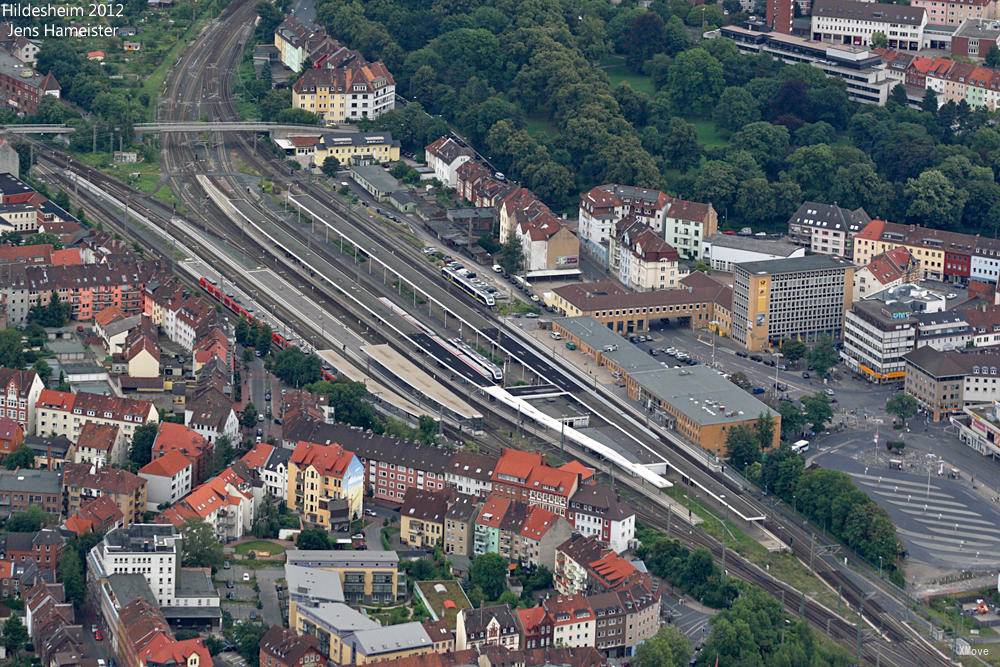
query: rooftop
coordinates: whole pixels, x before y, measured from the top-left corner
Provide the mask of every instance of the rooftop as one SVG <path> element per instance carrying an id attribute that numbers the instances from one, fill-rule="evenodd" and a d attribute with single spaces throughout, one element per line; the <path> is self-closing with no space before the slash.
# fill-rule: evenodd
<path id="1" fill-rule="evenodd" d="M 837 18 L 920 26 L 925 20 L 925 9 L 901 5 L 859 2 L 849 0 L 816 0 L 812 6 L 812 17 L 822 17 Z"/>
<path id="2" fill-rule="evenodd" d="M 846 269 L 854 266 L 851 262 L 841 258 L 828 255 L 817 254 L 803 257 L 750 262 L 738 264 L 736 268 L 736 272 L 760 275 L 768 274 L 773 275 L 811 271 Z"/>
<path id="3" fill-rule="evenodd" d="M 471 609 L 472 605 L 465 593 L 458 579 L 446 580 L 422 581 L 414 582 L 414 586 L 428 606 L 428 610 L 434 620 L 446 620 L 451 628 L 455 628 L 455 620 L 459 611 L 463 609 Z"/>
<path id="4" fill-rule="evenodd" d="M 589 316 L 555 318 L 553 322 L 574 335 L 596 350 L 603 350 L 602 355 L 611 360 L 625 372 L 630 373 L 661 369 L 668 366 L 646 353 L 623 337 Z"/>
<path id="5" fill-rule="evenodd" d="M 433 646 L 433 642 L 420 622 L 409 622 L 385 627 L 379 626 L 375 628 L 358 630 L 353 633 L 352 643 L 355 650 L 367 656 L 374 656 L 386 653 L 391 653 Z"/>
<path id="6" fill-rule="evenodd" d="M 316 568 L 299 566 L 285 563 L 285 574 L 289 595 L 293 598 L 309 599 L 318 602 L 344 602 L 344 595 L 340 576 L 337 572 Z"/>
<path id="7" fill-rule="evenodd" d="M 694 422 L 700 425 L 733 423 L 753 419 L 762 414 L 777 416 L 775 411 L 707 366 L 698 365 L 678 368 L 665 368 L 655 371 L 636 374 L 632 376 L 644 393 L 654 396 L 668 404 Z"/>
<path id="8" fill-rule="evenodd" d="M 398 554 L 394 551 L 371 550 L 357 551 L 347 551 L 327 550 L 323 551 L 301 550 L 288 550 L 286 554 L 286 563 L 308 567 L 371 567 L 375 568 L 398 567 L 399 559 Z"/>
<path id="9" fill-rule="evenodd" d="M 723 234 L 717 234 L 704 239 L 703 243 L 710 244 L 715 247 L 733 248 L 765 254 L 787 257 L 800 250 L 800 247 L 782 240 L 763 239 L 752 236 L 747 236 Z"/>

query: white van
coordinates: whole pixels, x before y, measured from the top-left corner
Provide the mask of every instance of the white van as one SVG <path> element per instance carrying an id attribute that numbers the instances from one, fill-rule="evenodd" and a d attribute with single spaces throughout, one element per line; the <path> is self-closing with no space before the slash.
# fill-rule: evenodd
<path id="1" fill-rule="evenodd" d="M 800 453 L 804 453 L 808 451 L 810 446 L 810 441 L 802 439 L 798 441 L 793 444 L 791 448 L 793 452 Z"/>
<path id="2" fill-rule="evenodd" d="M 549 336 L 554 340 L 561 340 L 562 338 L 561 334 L 559 332 L 553 331 L 554 332 L 550 332 Z"/>

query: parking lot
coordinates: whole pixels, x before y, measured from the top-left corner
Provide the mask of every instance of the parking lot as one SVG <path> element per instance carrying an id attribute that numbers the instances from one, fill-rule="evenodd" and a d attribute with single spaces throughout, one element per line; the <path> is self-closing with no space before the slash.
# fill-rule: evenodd
<path id="1" fill-rule="evenodd" d="M 270 567 L 248 568 L 235 564 L 229 569 L 220 569 L 215 578 L 222 604 L 222 608 L 230 614 L 234 620 L 251 619 L 260 619 L 269 624 L 282 625 L 283 615 L 278 596 L 278 580 L 283 578 L 284 574 L 282 567 Z M 253 588 L 255 580 L 258 585 L 259 592 Z M 244 581 L 244 575 L 249 575 L 249 581 Z M 228 582 L 232 582 L 232 588 L 229 587 Z M 257 609 L 259 601 L 262 608 Z"/>

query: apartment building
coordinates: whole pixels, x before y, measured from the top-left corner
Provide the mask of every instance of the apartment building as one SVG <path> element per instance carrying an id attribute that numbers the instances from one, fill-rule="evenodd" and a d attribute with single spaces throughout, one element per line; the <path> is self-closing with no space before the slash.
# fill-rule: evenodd
<path id="1" fill-rule="evenodd" d="M 471 554 L 496 553 L 509 561 L 532 567 L 543 565 L 550 568 L 555 560 L 555 548 L 571 534 L 572 528 L 565 519 L 539 506 L 529 505 L 494 492 L 484 502 L 474 524 Z"/>
<path id="2" fill-rule="evenodd" d="M 213 445 L 220 437 L 226 437 L 235 442 L 239 439 L 239 422 L 232 398 L 215 387 L 196 387 L 192 395 L 186 400 L 184 413 L 185 417 L 184 425 L 202 436 L 205 440 Z"/>
<path id="3" fill-rule="evenodd" d="M 950 416 L 950 423 L 957 428 L 959 440 L 981 455 L 990 457 L 994 459 L 1000 455 L 1000 401 L 990 404 L 965 406 L 962 414 Z"/>
<path id="4" fill-rule="evenodd" d="M 953 414 L 959 414 L 969 405 L 988 405 L 1000 399 L 1000 384 L 998 384 L 997 371 L 1000 366 L 1000 355 L 995 352 L 983 352 L 941 351 L 925 345 L 905 355 L 906 371 L 904 390 L 915 398 L 930 414 L 934 422 Z"/>
<path id="5" fill-rule="evenodd" d="M 897 82 L 889 76 L 883 59 L 868 47 L 813 41 L 799 37 L 775 32 L 762 32 L 737 26 L 724 26 L 716 32 L 709 33 L 709 37 L 722 37 L 732 40 L 742 53 L 751 54 L 763 53 L 789 64 L 806 63 L 821 70 L 828 77 L 841 79 L 846 86 L 848 97 L 856 102 L 880 105 L 885 105 L 891 88 Z"/>
<path id="6" fill-rule="evenodd" d="M 672 198 L 665 212 L 663 237 L 680 255 L 689 260 L 702 260 L 703 243 L 704 239 L 715 235 L 718 231 L 718 218 L 717 213 L 711 203 L 702 203 Z"/>
<path id="7" fill-rule="evenodd" d="M 732 338 L 748 350 L 759 351 L 768 349 L 787 338 L 801 338 L 811 340 L 825 334 L 837 340 L 842 334 L 844 313 L 850 308 L 853 298 L 854 265 L 836 256 L 815 255 L 799 258 L 737 264 L 734 272 Z"/>
<path id="8" fill-rule="evenodd" d="M 811 253 L 833 255 L 849 259 L 853 257 L 853 238 L 872 220 L 863 208 L 849 210 L 836 205 L 807 201 L 802 204 L 790 218 L 788 222 L 788 233 L 792 241 L 807 248 Z"/>
<path id="9" fill-rule="evenodd" d="M 425 149 L 426 164 L 434 170 L 436 178 L 447 187 L 454 189 L 458 187 L 458 177 L 457 170 L 461 165 L 475 157 L 474 151 L 467 146 L 460 144 L 452 137 L 442 136 L 430 144 Z"/>
<path id="10" fill-rule="evenodd" d="M 909 6 L 925 10 L 929 24 L 956 26 L 961 25 L 966 19 L 983 20 L 981 19 L 991 20 L 999 18 L 997 0 L 912 0 Z"/>
<path id="11" fill-rule="evenodd" d="M 871 46 L 875 35 L 879 33 L 885 37 L 890 48 L 906 51 L 918 51 L 923 43 L 923 32 L 928 22 L 927 13 L 922 7 L 840 0 L 816 0 L 812 5 L 811 34 L 813 40 L 837 44 L 856 46 Z"/>
<path id="12" fill-rule="evenodd" d="M 496 646 L 515 651 L 521 647 L 521 630 L 516 616 L 506 604 L 472 609 L 464 609 L 459 611 L 456 621 L 456 651 L 474 649 L 482 652 L 492 646 Z"/>
<path id="13" fill-rule="evenodd" d="M 877 294 L 885 290 L 904 284 L 918 281 L 920 276 L 920 264 L 905 247 L 899 247 L 876 256 L 867 264 L 856 269 L 854 277 L 854 301 L 858 301 Z"/>
<path id="14" fill-rule="evenodd" d="M 984 59 L 992 49 L 1000 46 L 1000 23 L 997 19 L 998 10 L 996 8 L 997 3 L 990 1 L 981 6 L 993 5 L 992 17 L 978 18 L 972 15 L 960 22 L 958 29 L 952 33 L 949 48 L 952 55 Z M 976 1 L 972 13 L 979 8 L 980 3 Z M 960 4 L 956 2 L 956 7 Z"/>
<path id="15" fill-rule="evenodd" d="M 767 0 L 765 12 L 766 25 L 775 32 L 792 35 L 793 27 L 793 20 L 795 17 L 794 5 L 797 0 Z"/>
<path id="16" fill-rule="evenodd" d="M 618 226 L 620 231 L 613 236 L 609 246 L 610 270 L 623 285 L 637 291 L 647 291 L 657 289 L 673 289 L 679 286 L 681 274 L 678 263 L 679 253 L 644 223 L 637 222 L 627 216 Z"/>
<path id="17" fill-rule="evenodd" d="M 123 432 L 115 425 L 92 422 L 85 422 L 80 431 L 76 444 L 74 461 L 100 467 L 109 465 L 122 466 L 126 461 L 127 455 Z"/>
<path id="18" fill-rule="evenodd" d="M 0 508 L 11 513 L 28 510 L 32 506 L 41 507 L 45 512 L 59 516 L 63 509 L 63 491 L 59 472 L 50 470 L 34 470 L 22 469 L 17 471 L 0 470 Z"/>
<path id="19" fill-rule="evenodd" d="M 26 434 L 36 434 L 36 405 L 45 385 L 34 370 L 23 370 L 0 367 L 0 414 L 14 420 L 19 424 Z"/>
<path id="20" fill-rule="evenodd" d="M 592 536 L 618 553 L 622 553 L 630 548 L 630 544 L 635 538 L 635 514 L 633 509 L 620 501 L 613 488 L 605 484 L 587 483 L 581 485 L 570 499 L 568 517 L 575 530 L 585 536 Z"/>
<path id="21" fill-rule="evenodd" d="M 327 656 L 320 651 L 317 637 L 308 634 L 299 635 L 292 629 L 288 629 L 278 626 L 272 626 L 260 640 L 259 653 L 259 667 L 327 667 Z"/>
<path id="22" fill-rule="evenodd" d="M 76 443 L 85 424 L 92 423 L 117 427 L 125 444 L 130 446 L 135 430 L 146 423 L 156 423 L 160 420 L 155 405 L 148 401 L 86 393 L 72 393 L 45 389 L 41 392 L 35 406 L 37 419 L 36 435 L 64 436 Z"/>
<path id="23" fill-rule="evenodd" d="M 29 560 L 34 561 L 46 581 L 56 581 L 59 559 L 67 540 L 60 531 L 52 528 L 44 528 L 35 532 L 10 532 L 3 536 L 3 560 L 22 565 Z"/>
<path id="24" fill-rule="evenodd" d="M 399 558 L 396 552 L 368 550 L 356 551 L 311 551 L 291 550 L 286 553 L 286 563 L 294 566 L 324 570 L 337 573 L 340 577 L 344 598 L 348 604 L 392 604 L 407 597 L 406 577 L 399 569 Z"/>
<path id="25" fill-rule="evenodd" d="M 162 505 L 173 505 L 191 492 L 193 476 L 193 465 L 191 461 L 176 449 L 169 452 L 153 460 L 138 471 L 138 475 L 147 481 L 147 510 L 154 511 Z"/>
<path id="26" fill-rule="evenodd" d="M 477 499 L 473 497 L 464 495 L 457 497 L 445 515 L 444 537 L 444 553 L 465 556 L 471 556 L 473 552 L 473 538 L 476 519 L 479 515 L 481 507 Z"/>
<path id="27" fill-rule="evenodd" d="M 859 265 L 868 264 L 875 256 L 899 247 L 905 247 L 918 262 L 922 279 L 961 283 L 973 280 L 996 283 L 1000 274 L 1000 241 L 978 235 L 963 234 L 873 219 L 855 238 L 855 263 Z"/>
<path id="28" fill-rule="evenodd" d="M 400 540 L 407 545 L 417 548 L 433 549 L 439 546 L 443 546 L 446 518 L 453 493 L 449 490 L 433 492 L 411 488 L 406 491 L 400 510 Z"/>
<path id="29" fill-rule="evenodd" d="M 147 506 L 147 487 L 144 479 L 126 470 L 107 467 L 99 468 L 88 465 L 67 462 L 62 468 L 62 494 L 66 513 L 71 514 L 79 512 L 83 504 L 90 499 L 102 496 L 107 496 L 114 500 L 122 514 L 125 527 L 141 521 Z"/>
<path id="30" fill-rule="evenodd" d="M 579 595 L 559 595 L 543 600 L 542 605 L 548 616 L 552 619 L 553 631 L 553 645 L 574 648 L 592 647 L 596 645 L 596 616 L 586 597 Z"/>
<path id="31" fill-rule="evenodd" d="M 555 468 L 546 465 L 541 454 L 505 448 L 493 471 L 493 493 L 505 497 L 525 503 L 542 507 L 560 516 L 566 516 L 570 498 L 574 495 L 583 477 L 576 470 L 565 467 Z"/>
<path id="32" fill-rule="evenodd" d="M 301 514 L 308 523 L 331 529 L 330 501 L 340 499 L 347 500 L 350 516 L 353 520 L 361 516 L 364 491 L 364 468 L 357 456 L 339 445 L 322 445 L 306 442 L 299 442 L 288 462 L 288 491 L 286 502 L 288 508 Z"/>
<path id="33" fill-rule="evenodd" d="M 52 74 L 42 75 L 6 51 L 0 49 L 0 93 L 2 93 L 5 106 L 11 111 L 19 116 L 24 117 L 35 113 L 44 96 L 50 96 L 59 99 L 61 94 L 60 84 Z"/>
<path id="34" fill-rule="evenodd" d="M 526 276 L 530 277 L 536 274 L 552 275 L 552 272 L 578 274 L 580 244 L 577 237 L 564 222 L 553 216 L 546 216 L 540 219 L 519 222 L 516 226 L 514 232 L 523 249 L 524 263 L 522 267 Z"/>
<path id="35" fill-rule="evenodd" d="M 328 124 L 342 124 L 364 119 L 373 119 L 395 108 L 395 81 L 383 62 L 368 63 L 358 54 L 334 67 L 314 68 L 306 70 L 292 86 L 292 107 L 315 113 Z"/>
<path id="36" fill-rule="evenodd" d="M 192 462 L 192 485 L 206 481 L 209 467 L 212 461 L 213 453 L 213 448 L 210 442 L 195 430 L 173 422 L 164 422 L 159 425 L 157 436 L 152 447 L 152 461 L 164 456 L 172 452 L 177 452 Z M 284 488 L 280 497 L 285 497 Z"/>

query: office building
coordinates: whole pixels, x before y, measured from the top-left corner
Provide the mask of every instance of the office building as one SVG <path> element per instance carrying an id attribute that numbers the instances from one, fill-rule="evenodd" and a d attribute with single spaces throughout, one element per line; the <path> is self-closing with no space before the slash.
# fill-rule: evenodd
<path id="1" fill-rule="evenodd" d="M 881 33 L 890 48 L 906 51 L 918 51 L 923 41 L 923 31 L 928 22 L 926 12 L 922 7 L 847 0 L 816 0 L 812 6 L 811 35 L 813 40 L 836 44 L 856 46 L 871 46 L 875 35 Z"/>
<path id="2" fill-rule="evenodd" d="M 313 551 L 291 550 L 286 553 L 286 564 L 335 572 L 340 576 L 345 601 L 350 604 L 392 604 L 401 599 L 405 599 L 407 594 L 406 579 L 399 569 L 399 558 L 395 551 L 376 551 L 372 550 L 352 551 Z"/>
<path id="3" fill-rule="evenodd" d="M 842 332 L 844 314 L 852 304 L 854 267 L 850 262 L 833 256 L 817 255 L 793 259 L 737 264 L 734 273 L 732 338 L 746 349 L 753 351 L 767 350 L 788 338 L 814 340 L 823 334 L 839 340 Z"/>
<path id="4" fill-rule="evenodd" d="M 935 421 L 961 412 L 969 405 L 988 405 L 1000 399 L 1000 381 L 997 374 L 1000 367 L 1000 355 L 995 352 L 981 352 L 941 351 L 925 345 L 905 355 L 906 368 L 905 391 L 916 399 Z"/>

